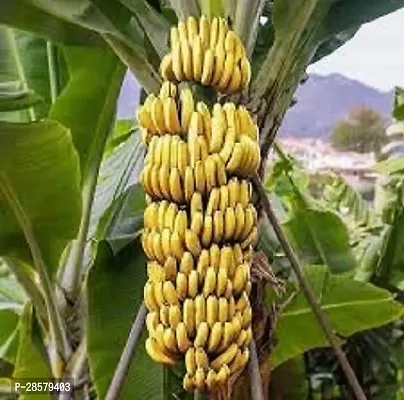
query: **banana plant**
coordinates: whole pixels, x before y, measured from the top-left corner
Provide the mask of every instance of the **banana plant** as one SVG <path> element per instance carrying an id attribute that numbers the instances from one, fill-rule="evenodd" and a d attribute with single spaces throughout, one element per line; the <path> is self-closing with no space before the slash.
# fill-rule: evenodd
<path id="1" fill-rule="evenodd" d="M 18 296 L 0 297 L 0 358 L 9 368 L 0 368 L 4 381 L 1 390 L 10 388 L 10 378 L 72 378 L 74 382 L 73 398 L 141 399 L 190 398 L 181 385 L 184 365 L 165 369 L 152 361 L 145 352 L 143 289 L 146 279 L 146 260 L 138 239 L 143 226 L 144 193 L 139 183 L 145 150 L 136 121 L 117 121 L 116 107 L 125 72 L 133 73 L 145 93 L 157 93 L 162 83 L 159 65 L 169 51 L 170 26 L 189 17 L 224 18 L 240 38 L 252 65 L 251 83 L 242 93 L 228 96 L 229 101 L 245 106 L 258 124 L 261 155 L 260 178 L 264 177 L 269 149 L 308 64 L 325 56 L 351 38 L 361 25 L 404 6 L 404 1 L 288 0 L 219 1 L 203 0 L 108 0 L 0 0 L 0 24 L 4 25 L 11 50 L 1 59 L 11 61 L 13 76 L 0 74 L 0 255 L 7 271 L 3 286 L 15 285 Z M 355 260 L 347 245 L 348 235 L 341 220 L 332 211 L 314 210 L 289 177 L 286 182 L 294 194 L 292 204 L 301 206 L 284 227 L 304 266 L 306 283 L 320 300 L 319 309 L 336 327 L 337 332 L 346 335 L 389 322 L 402 316 L 402 308 L 389 293 L 368 283 L 359 286 L 348 276 L 340 273 L 354 268 Z M 249 367 L 223 394 L 228 397 L 261 398 L 268 391 L 271 368 L 310 348 L 328 343 L 293 275 L 288 277 L 295 293 L 279 317 L 264 300 L 280 285 L 264 261 L 258 264 L 253 290 L 254 338 Z M 279 242 L 263 216 L 259 239 L 268 237 L 264 258 L 275 265 L 279 262 Z M 194 86 L 194 95 L 212 103 L 217 100 L 213 93 Z M 374 298 L 371 310 L 378 310 L 375 316 L 361 306 L 361 297 Z M 315 234 L 320 227 L 329 227 L 330 238 Z M 272 352 L 276 330 L 283 339 Z M 310 238 L 309 249 L 302 240 L 302 231 Z M 352 319 L 340 318 L 345 309 Z M 305 336 L 302 323 L 313 337 Z M 365 322 L 354 315 L 368 315 Z M 314 257 L 306 257 L 313 248 Z"/>

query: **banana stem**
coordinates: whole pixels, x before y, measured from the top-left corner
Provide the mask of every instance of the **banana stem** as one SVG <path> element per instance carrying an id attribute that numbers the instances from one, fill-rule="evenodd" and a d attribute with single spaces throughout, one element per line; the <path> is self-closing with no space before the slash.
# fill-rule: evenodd
<path id="1" fill-rule="evenodd" d="M 250 352 L 250 356 L 248 364 L 248 372 L 250 379 L 250 384 L 251 396 L 252 400 L 264 400 L 264 397 L 260 370 L 255 341 L 253 339 L 250 343 L 249 348 Z"/>
<path id="2" fill-rule="evenodd" d="M 335 331 L 332 326 L 326 314 L 323 312 L 309 283 L 306 279 L 301 265 L 286 237 L 282 230 L 281 226 L 273 210 L 266 192 L 257 173 L 253 178 L 253 183 L 260 197 L 261 204 L 286 255 L 289 260 L 297 278 L 301 289 L 309 304 L 313 312 L 330 345 L 333 349 L 336 357 L 347 380 L 350 387 L 358 400 L 367 400 L 366 396 L 361 387 L 353 369 L 350 364 L 335 335 Z"/>
<path id="3" fill-rule="evenodd" d="M 105 399 L 108 400 L 113 400 L 117 399 L 122 388 L 128 371 L 132 360 L 134 355 L 136 345 L 141 335 L 146 316 L 146 306 L 142 303 L 133 324 L 126 343 L 117 366 L 112 380 L 107 392 Z"/>

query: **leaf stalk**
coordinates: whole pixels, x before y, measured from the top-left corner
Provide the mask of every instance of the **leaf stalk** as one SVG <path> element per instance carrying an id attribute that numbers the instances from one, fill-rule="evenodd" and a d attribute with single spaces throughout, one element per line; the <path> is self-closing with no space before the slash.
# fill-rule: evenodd
<path id="1" fill-rule="evenodd" d="M 253 178 L 253 183 L 259 195 L 261 204 L 266 215 L 287 257 L 298 280 L 300 287 L 329 343 L 332 348 L 350 387 L 355 395 L 357 400 L 367 400 L 366 396 L 358 381 L 357 377 L 339 343 L 335 335 L 335 332 L 326 314 L 323 312 L 309 283 L 306 279 L 301 265 L 286 237 L 276 216 L 272 209 L 269 199 L 257 173 Z"/>

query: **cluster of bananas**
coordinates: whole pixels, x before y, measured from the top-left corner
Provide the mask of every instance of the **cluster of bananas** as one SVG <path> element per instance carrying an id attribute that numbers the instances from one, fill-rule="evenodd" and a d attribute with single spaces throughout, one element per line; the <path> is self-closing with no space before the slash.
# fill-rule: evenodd
<path id="1" fill-rule="evenodd" d="M 215 104 L 211 111 L 204 102 L 195 102 L 191 91 L 187 88 L 180 90 L 169 80 L 174 77 L 179 81 L 185 79 L 201 81 L 204 72 L 191 63 L 192 74 L 188 74 L 187 51 L 193 54 L 195 45 L 206 55 L 210 51 L 217 60 L 214 69 L 202 83 L 218 86 L 221 91 L 228 91 L 234 75 L 246 73 L 233 71 L 247 63 L 248 77 L 238 84 L 238 90 L 249 81 L 249 65 L 240 41 L 221 19 L 208 20 L 202 16 L 199 26 L 193 17 L 172 30 L 173 55 L 166 56 L 161 64 L 164 82 L 158 95 L 149 95 L 137 115 L 144 141 L 148 149 L 141 180 L 147 195 L 147 205 L 144 215 L 143 248 L 149 260 L 147 268 L 148 280 L 144 289 L 144 298 L 148 312 L 146 321 L 149 337 L 146 341 L 146 349 L 151 358 L 158 362 L 173 365 L 182 357 L 185 361 L 186 373 L 183 382 L 185 390 L 213 390 L 226 384 L 231 376 L 244 368 L 249 358 L 248 346 L 252 338 L 252 310 L 249 302 L 252 247 L 257 237 L 257 214 L 251 200 L 252 192 L 249 177 L 256 172 L 260 162 L 257 127 L 244 107 L 236 107 L 233 103 Z M 222 78 L 230 72 L 223 68 L 217 72 L 222 59 L 225 66 L 229 56 L 237 60 L 228 78 Z M 222 47 L 226 53 L 219 55 L 215 53 Z M 171 60 L 173 74 L 169 75 L 170 67 L 167 60 Z M 179 58 L 183 69 L 176 68 Z"/>
<path id="2" fill-rule="evenodd" d="M 219 18 L 214 18 L 210 20 L 203 15 L 198 22 L 192 15 L 185 21 L 180 21 L 177 26 L 171 28 L 170 37 L 171 52 L 163 58 L 160 69 L 161 74 L 165 80 L 174 81 L 196 81 L 208 86 L 213 86 L 218 92 L 230 94 L 238 91 L 249 83 L 251 76 L 250 64 L 246 56 L 244 47 L 238 36 L 228 26 L 226 20 Z"/>

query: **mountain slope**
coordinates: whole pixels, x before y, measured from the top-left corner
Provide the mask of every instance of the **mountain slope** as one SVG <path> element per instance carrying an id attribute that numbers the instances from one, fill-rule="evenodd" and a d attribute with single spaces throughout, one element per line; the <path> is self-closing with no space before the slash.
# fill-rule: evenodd
<path id="1" fill-rule="evenodd" d="M 391 112 L 393 96 L 393 91 L 384 93 L 362 83 L 338 74 L 333 74 L 325 76 L 311 74 L 307 82 L 299 87 L 295 95 L 298 100 L 297 104 L 289 110 L 281 127 L 282 136 L 311 137 L 327 137 L 331 132 L 335 124 L 340 120 L 345 117 L 350 109 L 355 106 L 362 105 L 371 107 L 389 119 Z"/>

